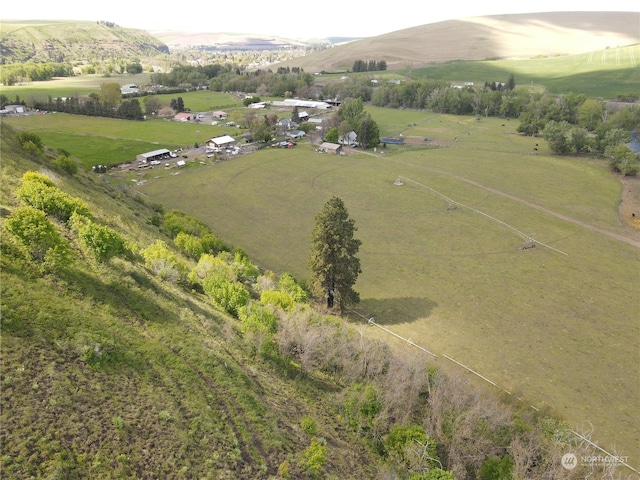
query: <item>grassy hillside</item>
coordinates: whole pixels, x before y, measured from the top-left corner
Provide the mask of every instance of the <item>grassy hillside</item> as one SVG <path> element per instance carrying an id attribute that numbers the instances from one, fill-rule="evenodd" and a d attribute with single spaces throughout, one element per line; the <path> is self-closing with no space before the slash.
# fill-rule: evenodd
<path id="1" fill-rule="evenodd" d="M 640 59 L 640 44 L 630 46 L 613 48 L 571 55 L 521 60 L 473 61 L 444 63 L 411 70 L 411 77 L 416 78 L 422 77 L 460 83 L 472 82 L 476 85 L 482 85 L 489 79 L 504 79 L 514 73 L 517 85 L 526 85 L 541 86 L 551 93 L 559 94 L 569 92 L 581 93 L 590 97 L 613 98 L 620 94 L 633 93 L 638 91 L 638 63 Z"/>
<path id="2" fill-rule="evenodd" d="M 161 53 L 168 53 L 168 48 L 160 41 L 152 36 L 147 31 L 105 25 L 92 22 L 64 21 L 4 21 L 0 23 L 0 50 L 3 63 L 22 63 L 30 61 L 41 62 L 110 61 L 121 61 L 128 58 L 156 56 Z"/>
<path id="3" fill-rule="evenodd" d="M 2 412 L 1 416 L 2 478 L 56 477 L 61 478 L 265 478 L 276 475 L 281 464 L 290 463 L 291 476 L 305 478 L 303 467 L 298 466 L 312 438 L 299 427 L 306 415 L 317 422 L 317 434 L 325 438 L 330 453 L 323 470 L 327 475 L 351 472 L 354 478 L 374 478 L 378 461 L 364 448 L 359 439 L 344 428 L 336 413 L 335 386 L 320 375 L 301 378 L 284 364 L 277 368 L 257 361 L 238 337 L 238 325 L 202 295 L 159 279 L 136 260 L 121 258 L 100 265 L 83 254 L 77 243 L 72 247 L 77 258 L 70 267 L 43 274 L 29 261 L 19 255 L 3 233 L 2 271 Z M 127 196 L 120 188 L 96 184 L 94 178 L 82 175 L 75 179 L 47 168 L 48 161 L 33 162 L 16 143 L 11 129 L 2 125 L 2 214 L 5 218 L 19 206 L 15 193 L 26 170 L 48 171 L 66 193 L 88 200 L 92 213 L 140 246 L 164 237 L 148 220 L 158 212 Z"/>
<path id="4" fill-rule="evenodd" d="M 386 60 L 388 69 L 407 69 L 424 67 L 432 64 L 463 60 L 476 60 L 522 58 L 574 54 L 640 43 L 638 28 L 639 13 L 603 12 L 566 12 L 562 13 L 540 13 L 474 17 L 428 24 L 357 41 L 286 62 L 285 65 L 302 67 L 306 72 L 343 71 L 351 69 L 355 60 Z"/>

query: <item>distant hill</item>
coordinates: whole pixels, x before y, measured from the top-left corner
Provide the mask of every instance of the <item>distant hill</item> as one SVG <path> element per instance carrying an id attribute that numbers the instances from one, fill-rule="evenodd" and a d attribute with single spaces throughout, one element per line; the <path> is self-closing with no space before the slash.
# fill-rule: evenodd
<path id="1" fill-rule="evenodd" d="M 119 60 L 135 57 L 150 57 L 170 51 L 166 45 L 144 30 L 126 28 L 94 22 L 32 20 L 34 21 L 4 21 L 0 23 L 0 62 L 5 63 L 22 63 L 30 61 L 49 62 L 107 60 L 111 58 Z"/>
<path id="2" fill-rule="evenodd" d="M 356 41 L 281 63 L 285 66 L 298 66 L 308 72 L 327 71 L 342 71 L 351 69 L 355 60 L 386 60 L 388 69 L 418 68 L 431 64 L 462 60 L 474 60 L 520 58 L 573 54 L 640 43 L 640 12 L 558 12 L 471 17 L 428 24 Z"/>
<path id="3" fill-rule="evenodd" d="M 179 49 L 187 49 L 195 47 L 209 47 L 222 50 L 226 49 L 243 50 L 257 50 L 278 49 L 290 47 L 299 47 L 307 45 L 335 45 L 360 39 L 355 37 L 337 37 L 317 38 L 301 40 L 282 37 L 254 34 L 219 32 L 189 32 L 153 30 L 148 32 L 163 42 L 172 50 Z"/>
<path id="4" fill-rule="evenodd" d="M 159 39 L 169 47 L 172 51 L 178 49 L 188 49 L 196 47 L 203 48 L 209 47 L 213 49 L 228 50 L 262 50 L 282 48 L 290 46 L 294 47 L 304 45 L 304 43 L 299 41 L 277 37 L 252 34 L 236 33 L 205 32 L 150 31 L 150 34 Z"/>

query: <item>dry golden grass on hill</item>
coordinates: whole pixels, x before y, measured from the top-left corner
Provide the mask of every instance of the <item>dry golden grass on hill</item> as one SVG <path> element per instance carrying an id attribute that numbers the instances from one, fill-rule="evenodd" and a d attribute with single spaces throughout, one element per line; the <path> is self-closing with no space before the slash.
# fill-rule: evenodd
<path id="1" fill-rule="evenodd" d="M 640 43 L 639 12 L 558 12 L 472 17 L 423 25 L 357 41 L 290 61 L 282 65 L 299 66 L 309 72 L 318 71 L 342 71 L 351 68 L 355 60 L 385 59 L 389 69 L 417 68 L 431 64 L 459 60 L 481 60 L 497 58 L 528 58 L 539 56 L 566 55 Z"/>

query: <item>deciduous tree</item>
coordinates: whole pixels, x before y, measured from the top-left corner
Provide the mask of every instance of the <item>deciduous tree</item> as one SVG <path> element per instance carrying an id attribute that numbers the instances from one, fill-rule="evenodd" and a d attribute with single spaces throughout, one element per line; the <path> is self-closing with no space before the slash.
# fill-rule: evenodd
<path id="1" fill-rule="evenodd" d="M 101 84 L 100 96 L 100 100 L 104 105 L 108 105 L 114 107 L 119 105 L 122 99 L 121 87 L 118 83 L 114 82 L 107 82 Z"/>
<path id="2" fill-rule="evenodd" d="M 365 149 L 372 147 L 374 147 L 380 143 L 379 128 L 376 122 L 367 113 L 360 123 L 356 131 L 359 144 Z"/>
<path id="3" fill-rule="evenodd" d="M 589 131 L 594 131 L 598 125 L 602 122 L 601 118 L 604 107 L 603 103 L 599 100 L 592 98 L 588 98 L 578 108 L 578 119 L 581 125 Z"/>
<path id="4" fill-rule="evenodd" d="M 327 133 L 325 137 L 325 141 L 332 143 L 338 143 L 340 134 L 337 127 L 332 127 Z"/>
<path id="5" fill-rule="evenodd" d="M 338 114 L 341 120 L 349 122 L 351 126 L 351 130 L 356 130 L 360 122 L 364 115 L 364 105 L 361 98 L 346 99 L 339 107 Z"/>
<path id="6" fill-rule="evenodd" d="M 568 154 L 571 150 L 571 143 L 569 135 L 571 130 L 570 124 L 566 121 L 559 121 L 551 120 L 546 125 L 543 131 L 543 137 L 548 143 L 552 151 L 559 154 Z"/>
<path id="7" fill-rule="evenodd" d="M 609 147 L 605 150 L 605 155 L 608 159 L 608 163 L 613 170 L 626 176 L 633 176 L 637 174 L 640 164 L 638 157 L 625 143 L 620 143 L 616 145 Z"/>

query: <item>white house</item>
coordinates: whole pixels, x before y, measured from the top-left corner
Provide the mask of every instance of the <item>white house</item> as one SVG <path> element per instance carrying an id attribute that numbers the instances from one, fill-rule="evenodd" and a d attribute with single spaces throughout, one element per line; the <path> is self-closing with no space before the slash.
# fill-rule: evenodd
<path id="1" fill-rule="evenodd" d="M 208 148 L 217 149 L 224 148 L 232 146 L 236 144 L 236 140 L 232 137 L 228 135 L 224 135 L 222 136 L 213 138 L 205 142 L 205 146 Z"/>
<path id="2" fill-rule="evenodd" d="M 339 137 L 339 143 L 345 145 L 355 145 L 356 143 L 357 135 L 353 130 L 345 135 Z"/>

